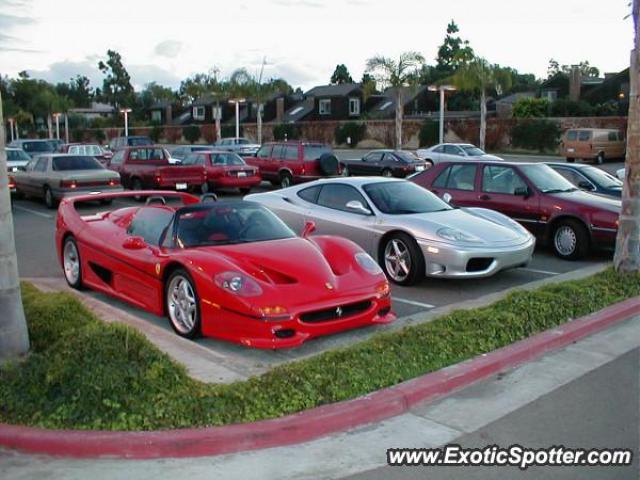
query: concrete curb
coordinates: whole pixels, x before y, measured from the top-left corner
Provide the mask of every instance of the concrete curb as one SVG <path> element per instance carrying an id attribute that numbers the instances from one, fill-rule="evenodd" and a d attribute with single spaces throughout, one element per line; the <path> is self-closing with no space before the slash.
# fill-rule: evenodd
<path id="1" fill-rule="evenodd" d="M 356 399 L 323 406 L 281 418 L 250 423 L 208 428 L 141 432 L 115 432 L 51 430 L 0 424 L 0 446 L 35 453 L 78 458 L 114 457 L 142 459 L 169 457 L 186 457 L 209 456 L 295 444 L 312 440 L 333 433 L 347 430 L 404 413 L 419 402 L 436 398 L 534 358 L 552 350 L 562 348 L 582 338 L 639 314 L 640 310 L 640 297 L 635 297 L 516 343 L 458 364 Z"/>

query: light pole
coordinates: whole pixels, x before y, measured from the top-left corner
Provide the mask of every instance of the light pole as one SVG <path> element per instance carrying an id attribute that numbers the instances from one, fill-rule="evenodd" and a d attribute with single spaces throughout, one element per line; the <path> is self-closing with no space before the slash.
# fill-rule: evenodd
<path id="1" fill-rule="evenodd" d="M 234 99 L 230 99 L 229 102 L 231 103 L 235 103 L 235 122 L 236 120 L 235 127 L 236 139 L 239 138 L 239 104 L 246 101 L 244 98 L 236 98 Z"/>
<path id="2" fill-rule="evenodd" d="M 439 143 L 444 143 L 444 117 L 445 95 L 445 91 L 454 91 L 457 89 L 451 85 L 432 85 L 428 87 L 428 91 L 439 91 L 440 95 L 440 100 L 439 123 Z"/>
<path id="3" fill-rule="evenodd" d="M 14 121 L 13 117 L 10 117 L 6 120 L 8 120 L 10 127 L 10 131 L 11 141 L 13 141 L 15 140 L 14 133 Z"/>
<path id="4" fill-rule="evenodd" d="M 60 140 L 59 124 L 59 120 L 61 113 L 57 112 L 55 112 L 52 114 L 55 119 L 56 129 L 56 139 Z"/>
<path id="5" fill-rule="evenodd" d="M 128 114 L 133 111 L 132 110 L 131 108 L 123 108 L 119 109 L 120 113 L 124 114 L 124 121 L 125 137 L 128 137 Z"/>

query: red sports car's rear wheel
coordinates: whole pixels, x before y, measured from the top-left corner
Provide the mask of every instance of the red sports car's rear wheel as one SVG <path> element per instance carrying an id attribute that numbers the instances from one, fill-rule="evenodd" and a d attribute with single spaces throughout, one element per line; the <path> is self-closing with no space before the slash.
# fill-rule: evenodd
<path id="1" fill-rule="evenodd" d="M 177 334 L 186 338 L 194 338 L 200 335 L 200 316 L 199 299 L 193 281 L 188 273 L 182 269 L 178 269 L 171 274 L 166 282 L 165 293 L 166 308 L 169 319 L 174 330 Z"/>
<path id="2" fill-rule="evenodd" d="M 68 284 L 73 288 L 78 289 L 82 289 L 82 272 L 80 256 L 76 241 L 73 237 L 70 236 L 65 239 L 63 246 L 63 266 L 65 278 Z"/>

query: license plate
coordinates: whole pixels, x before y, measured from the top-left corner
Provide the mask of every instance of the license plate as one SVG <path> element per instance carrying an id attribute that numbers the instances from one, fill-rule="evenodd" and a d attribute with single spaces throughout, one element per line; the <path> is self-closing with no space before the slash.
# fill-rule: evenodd
<path id="1" fill-rule="evenodd" d="M 186 190 L 187 188 L 187 184 L 185 183 L 177 183 L 176 186 L 176 190 Z"/>
<path id="2" fill-rule="evenodd" d="M 573 148 L 569 148 L 566 150 L 570 153 L 574 153 L 575 151 L 575 149 Z"/>
<path id="3" fill-rule="evenodd" d="M 238 177 L 246 177 L 247 175 L 247 173 L 245 172 L 241 172 L 243 171 L 237 173 Z"/>
<path id="4" fill-rule="evenodd" d="M 423 165 L 419 165 L 415 167 L 415 171 L 423 171 L 425 167 Z"/>

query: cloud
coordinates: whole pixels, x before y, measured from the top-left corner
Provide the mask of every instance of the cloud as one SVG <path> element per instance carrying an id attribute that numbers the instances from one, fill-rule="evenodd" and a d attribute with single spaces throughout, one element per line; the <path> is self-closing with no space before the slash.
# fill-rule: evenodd
<path id="1" fill-rule="evenodd" d="M 295 87 L 298 86 L 302 86 L 306 87 L 315 83 L 317 79 L 313 73 L 309 73 L 311 69 L 308 70 L 300 67 L 300 66 L 288 63 L 276 63 L 276 64 L 269 65 L 268 71 L 264 73 L 266 78 L 283 78 L 291 85 Z"/>
<path id="2" fill-rule="evenodd" d="M 35 19 L 30 17 L 6 14 L 2 13 L 4 14 L 0 14 L 0 29 L 4 30 L 8 30 L 12 29 L 17 26 L 22 25 L 27 25 L 35 23 Z"/>
<path id="3" fill-rule="evenodd" d="M 131 77 L 131 82 L 137 90 L 141 88 L 148 83 L 155 82 L 161 85 L 167 86 L 176 89 L 179 85 L 181 80 L 178 76 L 171 72 L 155 65 L 127 65 L 126 67 Z"/>
<path id="4" fill-rule="evenodd" d="M 175 58 L 180 52 L 184 43 L 176 40 L 166 40 L 156 45 L 154 52 L 157 55 L 166 57 L 171 58 Z"/>
<path id="5" fill-rule="evenodd" d="M 325 6 L 321 2 L 313 0 L 272 0 L 272 3 L 289 8 L 294 7 L 303 7 L 318 8 L 322 8 Z"/>

